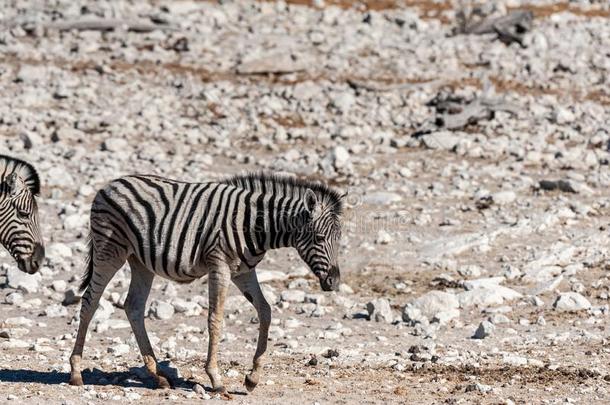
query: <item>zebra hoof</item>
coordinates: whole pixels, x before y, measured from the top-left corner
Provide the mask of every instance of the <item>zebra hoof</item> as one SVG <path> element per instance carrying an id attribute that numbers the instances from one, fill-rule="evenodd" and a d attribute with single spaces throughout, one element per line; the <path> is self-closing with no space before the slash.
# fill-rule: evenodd
<path id="1" fill-rule="evenodd" d="M 233 396 L 230 394 L 228 392 L 224 386 L 217 386 L 219 387 L 214 387 L 212 390 L 213 393 L 216 393 L 220 395 L 220 397 L 224 399 L 231 400 L 233 399 Z"/>
<path id="2" fill-rule="evenodd" d="M 258 383 L 258 377 L 255 377 L 251 375 L 246 375 L 244 383 L 245 386 L 248 391 L 251 392 L 255 389 Z"/>
<path id="3" fill-rule="evenodd" d="M 169 379 L 164 376 L 160 375 L 158 375 L 156 379 L 157 388 L 160 389 L 168 389 L 172 388 L 172 385 Z"/>
<path id="4" fill-rule="evenodd" d="M 81 375 L 72 375 L 70 379 L 69 384 L 73 386 L 83 386 L 83 380 Z"/>

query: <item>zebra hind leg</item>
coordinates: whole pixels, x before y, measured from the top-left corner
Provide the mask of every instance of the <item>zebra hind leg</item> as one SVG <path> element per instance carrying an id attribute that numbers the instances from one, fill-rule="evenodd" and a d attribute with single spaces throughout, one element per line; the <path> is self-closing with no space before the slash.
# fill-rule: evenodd
<path id="1" fill-rule="evenodd" d="M 244 383 L 248 391 L 253 391 L 259 382 L 263 356 L 267 348 L 268 333 L 271 321 L 271 309 L 262 292 L 254 270 L 249 272 L 233 278 L 234 283 L 242 293 L 252 304 L 256 309 L 259 320 L 259 333 L 256 351 L 253 360 L 253 368 L 250 374 L 246 376 Z"/>
<path id="2" fill-rule="evenodd" d="M 224 264 L 219 264 L 210 269 L 208 282 L 209 288 L 209 303 L 208 326 L 209 339 L 207 359 L 205 369 L 212 383 L 213 390 L 220 393 L 227 398 L 231 398 L 222 383 L 222 378 L 219 372 L 217 361 L 218 351 L 223 319 L 224 305 L 230 277 L 230 270 L 228 265 Z"/>
<path id="3" fill-rule="evenodd" d="M 128 319 L 130 323 L 143 359 L 146 369 L 153 378 L 158 388 L 169 388 L 172 386 L 170 378 L 159 369 L 156 358 L 145 328 L 145 307 L 151 288 L 154 276 L 139 259 L 132 255 L 128 260 L 131 270 L 131 280 L 128 295 L 124 307 Z"/>
<path id="4" fill-rule="evenodd" d="M 92 256 L 91 260 L 92 272 L 91 278 L 82 299 L 77 336 L 75 342 L 74 348 L 70 358 L 71 372 L 69 384 L 78 386 L 83 385 L 81 370 L 81 360 L 87 332 L 89 325 L 98 307 L 100 299 L 107 285 L 126 260 L 116 257 L 111 261 L 97 262 Z"/>

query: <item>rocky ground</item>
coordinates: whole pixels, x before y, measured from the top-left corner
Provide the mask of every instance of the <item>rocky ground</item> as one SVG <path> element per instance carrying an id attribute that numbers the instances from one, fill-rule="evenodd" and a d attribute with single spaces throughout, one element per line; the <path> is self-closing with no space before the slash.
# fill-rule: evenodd
<path id="1" fill-rule="evenodd" d="M 114 177 L 133 172 L 153 173 L 189 181 L 205 181 L 252 169 L 281 171 L 324 181 L 349 192 L 341 264 L 344 285 L 338 293 L 323 294 L 294 251 L 273 251 L 260 267 L 259 277 L 272 304 L 274 318 L 263 382 L 251 395 L 241 385 L 254 351 L 257 327 L 255 312 L 234 288 L 228 301 L 221 351 L 222 367 L 236 403 L 585 403 L 610 402 L 609 278 L 610 218 L 610 7 L 607 1 L 500 0 L 461 8 L 458 1 L 250 1 L 30 1 L 2 1 L 0 8 L 0 152 L 27 159 L 38 168 L 44 185 L 40 203 L 48 260 L 37 276 L 22 275 L 5 252 L 1 255 L 0 401 L 51 403 L 154 402 L 162 400 L 185 403 L 214 398 L 203 370 L 207 345 L 207 280 L 184 286 L 157 279 L 150 302 L 148 329 L 159 357 L 176 376 L 176 390 L 154 390 L 144 371 L 122 307 L 128 283 L 128 267 L 119 273 L 106 292 L 85 349 L 85 387 L 66 386 L 79 306 L 74 292 L 82 271 L 89 205 L 97 188 Z M 493 23 L 486 34 L 470 27 L 517 10 L 532 12 L 512 27 Z"/>

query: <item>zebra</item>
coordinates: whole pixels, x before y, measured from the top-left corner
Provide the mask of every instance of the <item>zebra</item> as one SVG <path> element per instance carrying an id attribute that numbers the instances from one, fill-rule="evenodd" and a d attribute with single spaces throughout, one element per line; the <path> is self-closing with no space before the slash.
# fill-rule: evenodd
<path id="1" fill-rule="evenodd" d="M 146 303 L 155 274 L 180 283 L 188 283 L 207 275 L 209 288 L 208 351 L 205 369 L 214 390 L 228 396 L 216 364 L 226 295 L 230 279 L 256 309 L 259 321 L 259 334 L 251 372 L 246 376 L 244 384 L 251 392 L 259 382 L 271 318 L 271 309 L 260 288 L 255 269 L 268 250 L 284 247 L 293 247 L 315 275 L 324 291 L 338 290 L 340 282 L 338 251 L 341 234 L 342 194 L 321 183 L 261 172 L 234 176 L 218 182 L 188 183 L 150 175 L 132 175 L 113 180 L 97 192 L 91 207 L 89 252 L 86 270 L 81 286 L 83 293 L 79 326 L 70 362 L 71 368 L 70 385 L 82 385 L 81 361 L 87 330 L 105 288 L 114 275 L 128 261 L 131 271 L 131 280 L 124 307 L 147 370 L 158 388 L 170 388 L 170 379 L 159 368 L 145 328 L 144 316 Z"/>
<path id="2" fill-rule="evenodd" d="M 36 198 L 40 192 L 40 181 L 37 173 L 33 166 L 21 160 L 0 154 L 0 244 L 6 248 L 17 263 L 19 269 L 25 273 L 33 274 L 37 272 L 45 257 L 45 251 L 38 220 L 38 209 Z"/>

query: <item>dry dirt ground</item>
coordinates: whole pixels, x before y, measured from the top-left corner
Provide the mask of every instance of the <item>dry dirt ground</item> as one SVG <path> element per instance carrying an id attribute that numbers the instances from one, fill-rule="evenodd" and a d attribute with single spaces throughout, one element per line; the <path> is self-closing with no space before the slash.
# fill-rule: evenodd
<path id="1" fill-rule="evenodd" d="M 275 332 L 270 340 L 261 385 L 248 394 L 241 383 L 249 369 L 256 342 L 257 326 L 254 310 L 237 297 L 228 306 L 220 355 L 226 385 L 237 404 L 294 403 L 310 404 L 425 403 L 469 404 L 610 403 L 610 353 L 608 300 L 610 262 L 597 251 L 609 249 L 610 189 L 601 181 L 591 185 L 591 169 L 607 182 L 608 163 L 593 168 L 560 166 L 484 151 L 477 156 L 408 145 L 396 148 L 350 149 L 353 168 L 349 175 L 308 174 L 350 191 L 346 216 L 346 241 L 341 255 L 343 280 L 353 291 L 324 295 L 320 316 L 308 316 L 300 303 L 278 303 L 273 310 Z M 176 388 L 156 391 L 145 373 L 129 327 L 119 322 L 108 330 L 90 331 L 83 359 L 85 387 L 67 386 L 70 354 L 75 334 L 78 305 L 69 305 L 67 316 L 47 317 L 44 309 L 63 300 L 63 294 L 50 288 L 53 279 L 62 279 L 75 286 L 81 273 L 86 224 L 69 230 L 62 221 L 75 212 L 85 216 L 93 195 L 73 183 L 48 186 L 41 197 L 43 230 L 50 243 L 68 243 L 74 256 L 53 262 L 37 293 L 24 293 L 26 306 L 5 302 L 15 289 L 0 290 L 2 329 L 9 335 L 0 348 L 0 402 L 66 404 L 119 402 L 154 403 L 165 401 L 179 404 L 226 401 L 209 392 L 210 399 L 192 391 L 195 382 L 210 389 L 204 366 L 207 347 L 206 308 L 197 317 L 178 313 L 166 320 L 147 319 L 147 327 L 162 363 L 175 377 Z M 172 140 L 157 138 L 159 147 L 188 167 L 184 172 L 173 167 L 168 172 L 152 158 L 135 158 L 146 135 L 125 136 L 134 156 L 98 169 L 102 145 L 108 135 L 103 128 L 83 129 L 84 137 L 69 135 L 50 145 L 46 139 L 32 149 L 14 146 L 22 141 L 14 127 L 3 126 L 0 135 L 8 151 L 39 164 L 44 181 L 55 161 L 45 162 L 46 154 L 56 157 L 77 182 L 90 175 L 87 184 L 94 188 L 114 176 L 136 170 L 186 179 L 192 174 L 199 179 L 263 167 L 275 157 L 300 148 L 310 153 L 342 142 L 334 138 L 301 138 L 274 146 L 261 142 L 254 131 L 251 137 L 231 140 L 235 153 L 222 153 L 219 139 L 209 140 L 214 162 L 199 170 L 202 159 L 182 155 Z M 124 99 L 102 99 L 97 109 L 112 109 L 141 91 L 142 82 L 156 88 L 183 76 L 202 83 L 229 82 L 241 97 L 254 97 L 242 88 L 292 86 L 304 81 L 336 85 L 352 80 L 370 80 L 382 85 L 421 82 L 411 77 L 395 81 L 388 72 L 338 72 L 329 77 L 305 74 L 240 76 L 202 62 L 133 62 L 127 57 L 104 61 L 103 69 L 95 58 L 81 54 L 77 63 L 64 56 L 41 57 L 17 51 L 1 54 L 0 65 L 5 73 L 23 66 L 50 66 L 76 77 L 96 76 L 95 69 L 111 71 L 112 84 Z M 521 269 L 541 257 L 559 255 L 563 250 L 571 252 L 564 261 L 543 263 L 557 266 L 564 275 L 552 289 L 538 295 L 543 304 L 532 305 L 532 292 L 539 283 L 522 277 L 508 278 L 502 284 L 521 293 L 523 298 L 501 304 L 460 309 L 460 317 L 428 334 L 400 320 L 404 305 L 432 290 L 463 291 L 456 268 L 471 264 L 483 269 L 482 277 L 502 275 L 507 265 Z M 491 75 L 498 94 L 530 99 L 556 97 L 565 105 L 590 102 L 610 121 L 607 81 L 590 93 L 562 77 L 558 83 L 523 83 Z M 442 26 L 452 23 L 445 12 L 455 6 L 443 1 L 365 1 L 353 6 L 360 12 L 382 13 L 404 8 Z M 302 276 L 307 281 L 299 287 L 309 293 L 321 293 L 312 275 L 296 275 L 302 266 L 295 252 L 283 250 L 270 253 L 260 268 L 286 273 L 287 279 L 267 282 L 277 296 Z M 576 1 L 551 4 L 528 4 L 539 24 L 550 24 L 554 16 L 570 13 L 577 17 L 609 20 L 608 7 L 580 7 Z M 478 209 L 475 191 L 483 187 L 493 192 L 505 189 L 514 183 L 518 199 L 507 207 Z M 301 130 L 325 125 L 311 122 L 292 111 L 260 116 L 261 125 Z M 588 184 L 592 192 L 571 194 L 536 189 L 537 180 L 563 178 L 568 174 L 575 181 Z M 60 94 L 44 106 L 23 107 L 50 127 L 73 112 L 62 110 Z M 590 310 L 561 312 L 552 308 L 558 292 L 578 291 L 592 303 Z M 366 303 L 381 296 L 389 300 L 397 320 L 392 323 L 367 320 Z M 225 119 L 225 107 L 205 100 L 200 117 L 186 107 L 180 117 L 207 122 Z M 509 320 L 484 339 L 471 338 L 480 322 L 501 311 Z M 454 76 L 433 78 L 451 87 L 479 90 L 484 84 L 476 77 L 456 80 Z M 175 288 L 177 296 L 184 299 L 207 294 L 206 279 Z M 366 199 L 368 192 L 391 191 L 403 199 L 382 207 Z M 165 280 L 156 279 L 150 300 L 172 300 Z M 128 279 L 119 277 L 108 291 L 121 295 L 126 291 Z M 475 126 L 460 134 L 489 135 L 493 130 Z M 389 243 L 374 243 L 381 228 L 393 236 Z M 46 49 L 26 36 L 19 40 L 25 48 Z M 402 162 L 410 162 L 408 182 L 397 174 Z M 348 1 L 326 1 L 326 7 L 352 8 Z M 130 350 L 118 356 L 111 352 L 120 343 L 129 343 Z M 560 140 L 566 149 L 579 144 L 568 136 Z M 127 320 L 122 310 L 114 307 L 113 320 Z M 286 1 L 296 7 L 315 7 L 308 1 Z M 3 83 L 14 92 L 22 85 L 12 79 Z M 466 193 L 457 192 L 460 180 L 466 182 Z M 449 259 L 438 252 L 455 248 Z M 159 94 L 152 91 L 148 98 L 151 105 Z M 402 137 L 413 131 L 402 128 L 397 131 Z M 577 273 L 569 273 L 570 265 L 580 266 Z M 585 149 L 604 149 L 591 142 Z M 431 354 L 418 359 L 418 350 Z M 229 295 L 240 296 L 233 286 Z M 473 243 L 459 248 L 470 237 Z M 81 95 L 95 98 L 95 91 Z"/>

